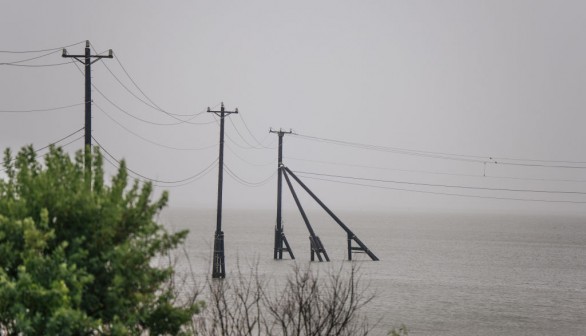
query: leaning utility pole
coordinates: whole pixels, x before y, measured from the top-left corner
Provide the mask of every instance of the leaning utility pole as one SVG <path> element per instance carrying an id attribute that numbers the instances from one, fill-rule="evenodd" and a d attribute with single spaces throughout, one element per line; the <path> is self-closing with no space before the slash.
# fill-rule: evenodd
<path id="1" fill-rule="evenodd" d="M 278 136 L 278 174 L 277 215 L 275 231 L 274 252 L 274 260 L 282 260 L 284 251 L 288 252 L 292 260 L 295 258 L 284 233 L 284 230 L 282 226 L 282 187 L 283 165 L 283 136 L 286 134 L 291 134 L 293 130 L 287 131 L 280 130 L 276 131 L 270 129 L 269 133 L 276 133 Z M 285 249 L 282 245 L 285 244 Z"/>
<path id="2" fill-rule="evenodd" d="M 91 64 L 92 64 L 103 58 L 113 58 L 113 52 L 111 48 L 108 55 L 91 55 L 90 50 L 90 44 L 89 40 L 86 40 L 85 55 L 69 55 L 66 49 L 63 49 L 62 57 L 67 58 L 72 58 L 85 65 L 85 141 L 86 163 L 86 169 L 91 170 L 91 164 L 87 160 L 91 145 L 91 121 L 92 117 L 91 110 L 92 103 L 91 94 Z"/>
<path id="3" fill-rule="evenodd" d="M 212 272 L 212 278 L 225 278 L 225 266 L 224 243 L 224 234 L 221 227 L 222 217 L 222 200 L 223 178 L 223 172 L 224 168 L 223 161 L 224 137 L 224 121 L 225 115 L 234 114 L 238 114 L 238 110 L 236 107 L 235 111 L 225 111 L 224 105 L 222 101 L 220 111 L 213 111 L 208 107 L 207 112 L 217 114 L 220 118 L 220 132 L 219 155 L 218 186 L 217 215 L 217 223 L 214 242 L 214 250 Z"/>

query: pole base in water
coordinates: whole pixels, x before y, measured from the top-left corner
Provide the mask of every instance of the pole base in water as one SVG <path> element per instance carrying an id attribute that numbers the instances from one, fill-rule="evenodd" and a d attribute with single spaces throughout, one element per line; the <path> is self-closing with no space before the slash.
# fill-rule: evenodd
<path id="1" fill-rule="evenodd" d="M 214 250 L 212 272 L 212 278 L 225 278 L 225 267 L 224 244 L 224 235 L 223 231 L 216 231 L 215 235 L 214 246 Z"/>
<path id="2" fill-rule="evenodd" d="M 274 259 L 277 260 L 282 260 L 283 258 L 283 252 L 288 252 L 291 259 L 294 260 L 295 258 L 292 250 L 282 229 L 281 230 L 277 229 L 275 231 L 275 236 Z"/>

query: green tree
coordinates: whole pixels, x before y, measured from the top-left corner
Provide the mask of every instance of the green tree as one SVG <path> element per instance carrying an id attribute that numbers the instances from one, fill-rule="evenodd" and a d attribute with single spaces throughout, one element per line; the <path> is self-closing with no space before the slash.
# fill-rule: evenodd
<path id="1" fill-rule="evenodd" d="M 174 269 L 153 267 L 151 262 L 154 257 L 168 254 L 185 240 L 187 232 L 169 233 L 153 219 L 167 203 L 168 196 L 165 192 L 157 201 L 151 201 L 153 186 L 149 183 L 140 184 L 136 181 L 130 185 L 124 161 L 109 185 L 104 182 L 103 160 L 98 150 L 84 155 L 79 151 L 73 160 L 59 148 L 52 147 L 46 156 L 43 164 L 37 161 L 36 153 L 31 146 L 23 148 L 14 159 L 9 149 L 5 151 L 4 164 L 6 178 L 0 180 L 0 334 L 17 335 L 118 334 L 180 334 L 183 327 L 198 312 L 199 306 L 193 302 L 179 306 L 174 303 L 176 298 L 170 285 Z M 86 168 L 84 162 L 91 162 L 91 170 Z"/>

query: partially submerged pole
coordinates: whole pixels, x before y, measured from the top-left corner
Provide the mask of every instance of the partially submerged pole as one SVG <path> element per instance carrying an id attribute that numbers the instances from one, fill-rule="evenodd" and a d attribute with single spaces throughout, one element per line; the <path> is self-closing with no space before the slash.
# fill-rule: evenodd
<path id="1" fill-rule="evenodd" d="M 212 278 L 225 278 L 225 265 L 224 242 L 224 234 L 222 230 L 222 202 L 223 180 L 223 173 L 224 167 L 223 163 L 224 143 L 224 120 L 226 115 L 238 113 L 238 109 L 236 107 L 235 111 L 225 111 L 224 105 L 222 102 L 220 111 L 212 111 L 209 107 L 207 112 L 217 114 L 220 118 L 220 129 L 219 152 L 218 186 L 217 213 L 217 221 L 216 230 L 214 236 L 214 249 L 212 271 Z"/>
<path id="2" fill-rule="evenodd" d="M 278 175 L 277 198 L 277 214 L 275 230 L 274 249 L 274 260 L 283 260 L 283 251 L 287 251 L 292 259 L 296 259 L 284 233 L 284 229 L 282 223 L 282 187 L 283 165 L 283 137 L 286 133 L 291 135 L 292 131 L 282 131 L 284 130 L 274 131 L 271 128 L 270 133 L 276 133 L 278 136 Z"/>

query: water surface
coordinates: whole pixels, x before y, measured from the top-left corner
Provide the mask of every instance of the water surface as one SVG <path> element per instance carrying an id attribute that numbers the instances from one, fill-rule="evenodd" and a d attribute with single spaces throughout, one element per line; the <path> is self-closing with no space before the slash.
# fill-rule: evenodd
<path id="1" fill-rule="evenodd" d="M 412 335 L 582 335 L 586 335 L 586 219 L 577 217 L 479 214 L 343 213 L 337 214 L 379 258 L 379 262 L 372 262 L 365 254 L 355 255 L 355 263 L 360 265 L 363 278 L 377 294 L 376 299 L 365 309 L 371 321 L 380 321 L 373 335 L 384 335 L 386 330 L 404 323 L 409 327 Z M 223 228 L 225 235 L 227 277 L 233 276 L 237 264 L 244 268 L 257 263 L 260 271 L 277 279 L 286 277 L 295 261 L 273 261 L 274 211 L 227 211 L 223 215 Z M 217 214 L 210 210 L 169 209 L 161 217 L 161 221 L 174 230 L 189 229 L 191 233 L 186 248 L 187 257 L 180 259 L 179 272 L 187 271 L 189 264 L 202 283 L 210 273 L 210 260 Z M 313 263 L 312 268 L 328 270 L 346 263 L 346 235 L 325 213 L 310 212 L 309 216 L 316 234 L 322 239 L 332 263 Z M 299 214 L 288 211 L 284 216 L 285 232 L 295 254 L 296 262 L 304 265 L 309 263 L 309 243 L 307 230 Z"/>

